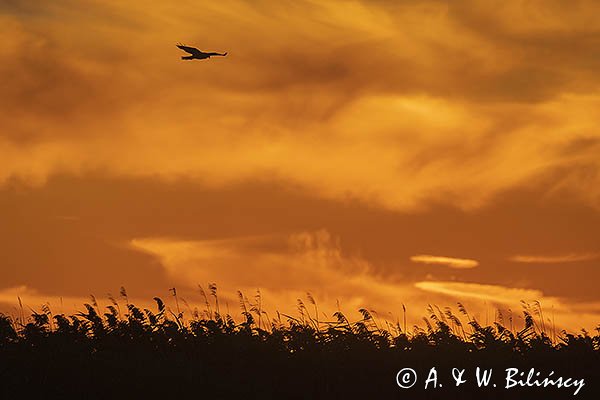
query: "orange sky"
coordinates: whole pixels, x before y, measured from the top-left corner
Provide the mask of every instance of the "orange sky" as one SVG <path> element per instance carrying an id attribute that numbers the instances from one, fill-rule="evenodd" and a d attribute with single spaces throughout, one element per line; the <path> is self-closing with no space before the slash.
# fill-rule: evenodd
<path id="1" fill-rule="evenodd" d="M 518 307 L 519 300 L 537 300 L 556 310 L 558 323 L 571 328 L 593 328 L 600 320 L 600 298 L 596 285 L 600 263 L 600 3 L 592 1 L 194 1 L 165 2 L 86 0 L 4 0 L 0 5 L 0 229 L 0 303 L 9 309 L 19 295 L 32 307 L 61 298 L 80 303 L 92 292 L 99 298 L 123 285 L 140 300 L 167 295 L 174 285 L 191 300 L 198 300 L 197 283 L 217 282 L 225 297 L 239 289 L 252 296 L 257 287 L 277 309 L 294 308 L 296 298 L 310 291 L 324 306 L 367 307 L 396 314 L 405 302 L 416 322 L 429 302 L 451 307 L 459 299 L 480 312 L 487 307 Z M 184 63 L 176 41 L 211 51 L 229 51 L 228 57 Z"/>

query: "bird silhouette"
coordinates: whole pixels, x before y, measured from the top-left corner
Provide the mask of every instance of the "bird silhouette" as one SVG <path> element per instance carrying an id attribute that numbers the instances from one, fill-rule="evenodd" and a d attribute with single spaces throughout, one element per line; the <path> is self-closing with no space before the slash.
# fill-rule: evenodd
<path id="1" fill-rule="evenodd" d="M 211 52 L 203 52 L 196 48 L 183 45 L 184 44 L 178 44 L 175 46 L 191 55 L 187 56 L 182 56 L 181 59 L 184 60 L 203 59 L 207 59 L 213 56 L 226 56 L 227 52 L 223 53 Z"/>

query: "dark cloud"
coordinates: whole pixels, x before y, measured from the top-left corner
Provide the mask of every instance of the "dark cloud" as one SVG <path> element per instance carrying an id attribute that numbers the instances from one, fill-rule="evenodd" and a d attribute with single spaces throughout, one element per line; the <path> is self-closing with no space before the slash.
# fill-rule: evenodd
<path id="1" fill-rule="evenodd" d="M 525 15 L 537 12 L 527 7 L 498 12 L 496 5 L 474 6 L 472 2 L 428 2 L 425 6 L 411 1 L 396 5 L 386 2 L 361 4 L 375 15 L 365 17 L 373 26 L 354 26 L 339 16 L 328 16 L 324 9 L 310 3 L 289 3 L 275 7 L 269 3 L 232 2 L 230 7 L 209 7 L 186 14 L 180 9 L 158 8 L 155 13 L 141 4 L 117 5 L 68 1 L 45 3 L 12 0 L 3 3 L 5 23 L 3 35 L 12 41 L 0 55 L 0 73 L 12 78 L 3 82 L 1 105 L 4 137 L 19 143 L 28 142 L 37 137 L 85 136 L 123 129 L 132 113 L 146 108 L 176 117 L 170 104 L 197 104 L 199 108 L 215 111 L 208 100 L 197 98 L 210 90 L 216 104 L 223 103 L 223 91 L 240 96 L 257 94 L 256 107 L 243 104 L 230 106 L 241 117 L 250 120 L 263 116 L 285 126 L 291 114 L 307 121 L 332 117 L 353 101 L 367 95 L 431 95 L 468 102 L 542 102 L 568 92 L 590 93 L 598 87 L 597 71 L 600 61 L 599 32 L 588 26 L 579 26 L 576 19 L 565 19 L 563 29 L 541 29 L 515 33 L 511 26 L 514 11 Z M 176 63 L 178 53 L 172 42 L 186 39 L 172 36 L 178 27 L 196 42 L 229 50 L 231 58 L 217 67 L 203 65 L 192 68 Z M 567 6 L 560 2 L 554 2 L 543 11 L 552 23 Z M 580 15 L 595 8 L 591 3 L 577 2 Z M 391 21 L 381 20 L 382 32 L 372 31 L 377 16 L 386 17 Z M 197 33 L 189 35 L 191 25 Z"/>

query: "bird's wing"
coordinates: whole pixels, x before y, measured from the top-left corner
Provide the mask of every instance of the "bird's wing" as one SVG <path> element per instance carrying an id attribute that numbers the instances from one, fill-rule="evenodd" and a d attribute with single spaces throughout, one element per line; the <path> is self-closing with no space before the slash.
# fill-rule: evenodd
<path id="1" fill-rule="evenodd" d="M 180 44 L 176 45 L 178 48 L 192 55 L 197 56 L 201 55 L 202 53 L 199 49 L 187 46 Z"/>

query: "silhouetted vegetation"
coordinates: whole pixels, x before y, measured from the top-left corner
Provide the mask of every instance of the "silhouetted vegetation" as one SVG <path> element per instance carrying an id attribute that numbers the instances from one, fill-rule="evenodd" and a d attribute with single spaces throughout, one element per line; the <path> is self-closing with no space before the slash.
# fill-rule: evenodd
<path id="1" fill-rule="evenodd" d="M 85 310 L 74 315 L 54 314 L 47 305 L 27 318 L 0 315 L 0 394 L 7 398 L 37 395 L 41 398 L 105 398 L 173 396 L 224 398 L 243 396 L 254 398 L 380 398 L 384 396 L 415 399 L 426 398 L 570 398 L 574 391 L 563 388 L 531 389 L 476 388 L 472 373 L 476 367 L 497 369 L 500 376 L 507 367 L 533 368 L 567 377 L 585 378 L 586 384 L 577 398 L 598 398 L 600 347 L 600 334 L 555 332 L 550 320 L 545 321 L 540 304 L 523 304 L 524 327 L 514 329 L 512 311 L 507 317 L 497 312 L 494 323 L 484 326 L 459 303 L 457 311 L 430 306 L 422 328 L 414 325 L 408 333 L 405 320 L 392 323 L 369 310 L 361 309 L 362 319 L 352 322 L 339 310 L 330 316 L 323 314 L 309 293 L 306 304 L 298 299 L 298 315 L 268 315 L 262 308 L 260 292 L 251 301 L 239 292 L 242 319 L 237 321 L 229 314 L 221 314 L 216 285 L 210 285 L 208 295 L 200 288 L 206 302 L 202 310 L 193 309 L 171 289 L 176 301 L 176 310 L 170 310 L 160 298 L 155 298 L 156 308 L 143 310 L 130 303 L 124 288 L 118 301 L 110 296 L 111 305 L 101 310 L 93 296 Z M 404 367 L 414 368 L 419 374 L 419 383 L 410 389 L 401 389 L 396 385 L 395 374 Z M 445 388 L 424 390 L 424 381 L 431 366 L 437 368 Z M 450 374 L 451 368 L 467 368 L 470 381 L 456 389 Z"/>

